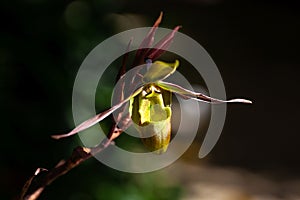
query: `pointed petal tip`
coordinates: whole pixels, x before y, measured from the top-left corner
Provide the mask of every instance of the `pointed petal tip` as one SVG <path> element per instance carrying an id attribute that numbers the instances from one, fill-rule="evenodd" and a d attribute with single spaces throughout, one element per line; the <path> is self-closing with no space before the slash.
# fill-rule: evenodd
<path id="1" fill-rule="evenodd" d="M 51 139 L 52 138 L 57 140 L 61 138 L 61 136 L 59 135 L 51 135 Z"/>
<path id="2" fill-rule="evenodd" d="M 175 27 L 174 30 L 175 31 L 177 31 L 182 28 L 182 25 L 179 25 Z"/>
<path id="3" fill-rule="evenodd" d="M 159 16 L 155 22 L 153 26 L 156 27 L 158 27 L 162 20 L 163 14 L 163 12 L 161 11 Z"/>
<path id="4" fill-rule="evenodd" d="M 159 19 L 160 18 L 164 17 L 163 16 L 163 11 L 160 11 Z"/>
<path id="5" fill-rule="evenodd" d="M 51 135 L 51 138 L 56 139 L 56 140 L 70 136 L 70 134 L 63 134 L 61 135 Z"/>
<path id="6" fill-rule="evenodd" d="M 48 169 L 44 168 L 39 168 L 35 171 L 34 175 L 36 176 L 40 173 L 44 171 L 50 171 Z"/>
<path id="7" fill-rule="evenodd" d="M 239 103 L 252 104 L 252 101 L 245 99 L 233 99 L 228 102 L 236 103 Z"/>
<path id="8" fill-rule="evenodd" d="M 251 104 L 252 104 L 254 103 L 250 100 L 244 100 L 244 103 Z"/>

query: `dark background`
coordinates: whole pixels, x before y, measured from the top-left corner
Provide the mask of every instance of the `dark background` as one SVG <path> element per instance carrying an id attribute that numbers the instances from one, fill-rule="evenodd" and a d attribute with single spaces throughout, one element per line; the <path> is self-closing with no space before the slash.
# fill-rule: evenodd
<path id="1" fill-rule="evenodd" d="M 106 38 L 125 29 L 151 25 L 158 16 L 160 11 L 165 11 L 161 27 L 172 28 L 176 25 L 183 25 L 181 32 L 190 36 L 199 42 L 209 53 L 219 68 L 225 84 L 228 97 L 244 96 L 254 101 L 253 106 L 235 105 L 228 106 L 228 112 L 223 134 L 212 152 L 204 160 L 197 160 L 197 151 L 189 150 L 184 156 L 182 162 L 190 162 L 197 166 L 206 163 L 213 166 L 228 167 L 238 167 L 255 173 L 266 172 L 284 179 L 299 177 L 300 160 L 299 155 L 300 138 L 299 131 L 299 63 L 300 7 L 293 1 L 228 1 L 224 0 L 152 1 L 111 1 L 107 0 L 71 1 L 26 0 L 22 1 L 2 1 L 0 5 L 1 32 L 0 37 L 1 139 L 1 198 L 6 199 L 16 198 L 27 178 L 39 167 L 52 168 L 59 160 L 69 156 L 73 148 L 81 144 L 77 136 L 59 141 L 52 140 L 49 136 L 57 131 L 72 128 L 71 99 L 73 83 L 78 69 L 85 56 L 98 44 Z M 151 178 L 151 173 L 146 175 L 133 175 L 112 170 L 93 159 L 91 159 L 52 184 L 42 195 L 41 199 L 173 199 L 181 198 L 182 190 L 180 184 L 161 186 L 155 178 Z"/>

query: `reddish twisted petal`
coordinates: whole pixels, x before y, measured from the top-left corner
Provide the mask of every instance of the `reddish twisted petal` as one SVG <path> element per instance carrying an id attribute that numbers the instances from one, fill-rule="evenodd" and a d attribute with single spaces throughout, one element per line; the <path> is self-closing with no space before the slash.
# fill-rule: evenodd
<path id="1" fill-rule="evenodd" d="M 120 67 L 116 81 L 116 84 L 119 80 L 120 82 L 120 84 L 118 84 L 114 87 L 116 87 L 116 91 L 120 91 L 118 92 L 116 92 L 117 97 L 116 95 L 117 102 L 119 102 L 123 101 L 124 97 L 124 91 L 125 83 L 123 77 L 125 76 L 126 70 L 126 66 L 129 54 L 129 52 L 130 46 L 133 40 L 133 38 L 131 38 L 127 46 L 126 52 L 123 57 L 122 62 L 121 69 Z M 110 131 L 107 135 L 108 140 L 112 141 L 113 139 L 117 137 L 122 133 L 124 129 L 120 128 L 119 127 L 117 123 L 120 122 L 121 119 L 126 107 L 124 103 L 120 108 L 116 110 L 116 114 L 117 118 L 115 119 Z M 104 142 L 106 145 L 107 140 L 104 140 L 102 143 Z M 127 121 L 124 119 L 122 119 L 122 121 Z"/>
<path id="2" fill-rule="evenodd" d="M 154 36 L 156 31 L 158 27 L 161 22 L 163 14 L 163 12 L 161 12 L 160 15 L 149 32 L 147 36 L 146 36 L 142 42 L 139 47 L 139 49 L 136 54 L 136 58 L 144 58 L 146 53 L 148 50 L 152 45 L 154 40 Z"/>
<path id="3" fill-rule="evenodd" d="M 129 41 L 128 46 L 127 44 L 126 52 L 123 57 L 122 62 L 122 64 L 117 76 L 116 82 L 118 82 L 121 77 L 126 73 L 126 66 L 129 55 L 130 46 L 133 40 L 133 39 L 132 37 Z"/>
<path id="4" fill-rule="evenodd" d="M 163 14 L 163 12 L 161 12 L 160 15 L 149 32 L 140 45 L 136 53 L 135 58 L 133 64 L 133 66 L 137 66 L 143 64 L 146 57 L 145 56 L 149 49 L 152 45 L 154 40 L 154 36 L 158 27 L 161 22 Z M 134 82 L 139 82 L 138 78 L 136 75 L 132 80 L 132 84 L 136 83 Z M 138 74 L 140 70 L 141 69 L 134 69 L 136 74 Z"/>
<path id="5" fill-rule="evenodd" d="M 122 78 L 126 72 L 126 64 L 128 59 L 130 46 L 132 42 L 133 39 L 131 38 L 127 46 L 126 52 L 123 57 L 122 62 L 122 64 L 117 76 L 116 83 L 119 81 L 120 81 L 120 83 L 116 85 L 116 87 L 115 91 L 119 91 L 116 94 L 117 103 L 118 102 L 120 102 L 124 100 L 124 91 L 125 83 L 123 78 Z M 117 115 L 115 116 L 119 116 L 117 118 L 118 121 L 120 119 L 125 107 L 124 107 L 120 109 L 119 108 Z"/>
<path id="6" fill-rule="evenodd" d="M 153 60 L 157 59 L 161 54 L 165 52 L 172 42 L 176 32 L 182 27 L 180 26 L 178 26 L 174 28 L 172 32 L 171 32 L 162 39 L 152 48 L 148 50 L 145 56 L 145 57 L 150 59 Z"/>

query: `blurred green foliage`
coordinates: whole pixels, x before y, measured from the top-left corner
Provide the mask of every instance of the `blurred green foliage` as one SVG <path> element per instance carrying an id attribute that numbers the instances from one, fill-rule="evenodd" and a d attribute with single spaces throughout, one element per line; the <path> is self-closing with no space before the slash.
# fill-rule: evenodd
<path id="1" fill-rule="evenodd" d="M 153 200 L 158 199 L 162 200 L 173 199 L 179 199 L 182 193 L 181 189 L 176 183 L 172 183 L 164 173 L 159 172 L 143 174 L 130 174 L 116 171 L 100 164 L 97 160 L 92 160 L 75 169 L 69 174 L 66 175 L 49 187 L 41 197 L 41 199 L 57 199 L 59 193 L 59 199 L 95 199 L 100 200 L 104 199 L 137 200 L 143 199 L 148 200 Z M 61 190 L 65 192 L 58 193 Z"/>

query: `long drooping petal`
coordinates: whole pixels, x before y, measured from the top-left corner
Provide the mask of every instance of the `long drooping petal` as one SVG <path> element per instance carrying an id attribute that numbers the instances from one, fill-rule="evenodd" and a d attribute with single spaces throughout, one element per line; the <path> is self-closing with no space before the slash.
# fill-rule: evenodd
<path id="1" fill-rule="evenodd" d="M 120 83 L 115 86 L 115 91 L 117 91 L 117 93 L 115 93 L 117 101 L 118 102 L 120 102 L 124 100 L 124 93 L 125 83 L 123 78 L 126 72 L 126 66 L 129 54 L 130 45 L 131 45 L 133 39 L 131 39 L 128 44 L 127 47 L 126 52 L 124 55 L 122 60 L 122 64 L 117 76 L 116 83 L 119 81 Z M 125 107 L 123 106 L 124 107 L 120 109 L 116 112 L 118 112 L 116 116 L 117 116 L 117 121 L 119 121 L 123 112 Z"/>
<path id="2" fill-rule="evenodd" d="M 121 69 L 120 67 L 116 81 L 116 84 L 119 80 L 121 82 L 115 86 L 116 91 L 117 91 L 115 95 L 116 95 L 117 102 L 120 102 L 124 100 L 124 92 L 125 84 L 124 79 L 121 78 L 124 77 L 126 72 L 126 68 L 127 62 L 129 56 L 129 52 L 130 46 L 133 40 L 133 38 L 131 38 L 127 46 L 126 52 L 123 57 L 122 62 Z M 107 135 L 107 139 L 111 141 L 115 138 L 119 136 L 125 129 L 120 128 L 117 123 L 119 123 L 121 120 L 125 123 L 131 120 L 127 120 L 127 118 L 122 119 L 122 116 L 126 107 L 126 104 L 123 104 L 120 108 L 115 111 L 117 116 L 114 120 L 112 116 L 112 118 L 114 122 L 113 123 L 110 130 Z M 104 140 L 100 143 L 105 143 L 106 145 L 107 140 Z M 126 129 L 125 125 L 124 126 Z"/>
<path id="3" fill-rule="evenodd" d="M 75 128 L 73 130 L 66 134 L 58 135 L 52 135 L 52 138 L 57 139 L 68 137 L 86 129 L 94 125 L 102 120 L 108 116 L 123 105 L 125 103 L 138 94 L 142 91 L 143 87 L 139 87 L 135 92 L 125 99 L 119 103 L 113 106 L 109 109 L 87 120 L 82 123 Z"/>
<path id="4" fill-rule="evenodd" d="M 164 89 L 172 92 L 177 93 L 189 99 L 193 99 L 199 101 L 212 104 L 229 103 L 244 103 L 251 104 L 252 102 L 252 101 L 244 99 L 240 99 L 222 100 L 210 97 L 201 93 L 194 92 L 184 88 L 178 85 L 172 83 L 161 81 L 157 82 L 157 83 L 160 87 Z"/>

